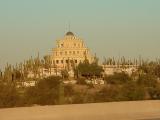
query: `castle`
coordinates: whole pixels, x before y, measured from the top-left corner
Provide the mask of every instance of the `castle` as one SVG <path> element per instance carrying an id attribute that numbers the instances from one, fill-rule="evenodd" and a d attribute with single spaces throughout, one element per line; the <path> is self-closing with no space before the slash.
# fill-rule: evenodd
<path id="1" fill-rule="evenodd" d="M 70 69 L 67 67 L 71 67 L 74 64 L 76 67 L 81 61 L 82 63 L 85 59 L 86 58 L 88 59 L 90 63 L 93 61 L 93 57 L 90 52 L 89 48 L 87 48 L 83 40 L 74 35 L 72 32 L 67 32 L 64 37 L 65 38 L 60 39 L 56 41 L 56 48 L 53 48 L 53 53 L 52 51 L 51 57 L 52 65 L 55 65 L 58 69 L 62 70 L 63 69 Z"/>
<path id="2" fill-rule="evenodd" d="M 69 32 L 66 33 L 63 38 L 56 40 L 56 44 L 55 48 L 52 49 L 52 51 L 49 56 L 50 66 L 50 71 L 49 71 L 45 68 L 41 68 L 40 73 L 42 74 L 39 76 L 46 77 L 52 75 L 57 75 L 61 76 L 61 74 L 62 70 L 66 70 L 72 78 L 73 76 L 74 78 L 74 73 L 73 68 L 77 66 L 80 62 L 82 62 L 86 59 L 91 63 L 93 62 L 95 57 L 91 54 L 90 50 L 86 46 L 83 40 L 75 35 L 75 34 L 69 31 Z M 132 65 L 128 63 L 125 63 L 125 65 L 118 64 L 114 63 L 115 64 L 101 65 L 102 66 L 104 70 L 104 74 L 111 75 L 115 73 L 116 72 L 125 72 L 129 74 L 132 74 L 132 72 L 136 71 L 137 67 L 138 66 L 133 63 Z M 31 74 L 28 75 L 28 77 L 32 77 L 34 76 L 31 71 Z"/>

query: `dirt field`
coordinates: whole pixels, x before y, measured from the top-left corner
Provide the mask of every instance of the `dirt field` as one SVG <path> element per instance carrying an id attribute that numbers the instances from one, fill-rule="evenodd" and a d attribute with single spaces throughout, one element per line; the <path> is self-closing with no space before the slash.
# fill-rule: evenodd
<path id="1" fill-rule="evenodd" d="M 160 101 L 135 101 L 133 102 L 116 102 L 106 103 L 86 104 L 69 105 L 51 106 L 40 106 L 30 107 L 18 108 L 0 109 L 0 120 L 160 120 Z"/>

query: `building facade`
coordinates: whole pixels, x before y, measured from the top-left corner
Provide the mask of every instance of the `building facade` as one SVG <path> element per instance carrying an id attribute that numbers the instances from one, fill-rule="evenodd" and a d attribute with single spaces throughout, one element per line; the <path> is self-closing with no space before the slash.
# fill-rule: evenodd
<path id="1" fill-rule="evenodd" d="M 52 51 L 51 58 L 52 66 L 53 66 L 59 70 L 67 69 L 67 70 L 72 68 L 72 67 L 76 66 L 81 62 L 83 62 L 86 58 L 90 63 L 92 62 L 94 58 L 91 54 L 89 48 L 87 48 L 83 40 L 74 35 L 72 32 L 67 32 L 63 38 L 56 41 L 56 46 Z"/>

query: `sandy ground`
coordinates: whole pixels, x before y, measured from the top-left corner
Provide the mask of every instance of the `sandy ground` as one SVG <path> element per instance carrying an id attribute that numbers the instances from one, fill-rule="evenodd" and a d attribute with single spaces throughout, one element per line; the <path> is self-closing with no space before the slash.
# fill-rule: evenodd
<path id="1" fill-rule="evenodd" d="M 133 102 L 117 102 L 105 103 L 85 104 L 70 105 L 50 106 L 44 106 L 26 107 L 18 108 L 0 109 L 0 120 L 160 120 L 160 101 L 135 101 Z"/>

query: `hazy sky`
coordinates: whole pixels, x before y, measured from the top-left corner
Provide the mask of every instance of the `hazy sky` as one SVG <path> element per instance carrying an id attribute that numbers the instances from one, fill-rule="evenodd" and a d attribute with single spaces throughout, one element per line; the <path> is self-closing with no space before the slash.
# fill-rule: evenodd
<path id="1" fill-rule="evenodd" d="M 32 56 L 35 56 L 39 51 L 41 56 L 45 55 L 50 53 L 51 49 L 55 46 L 55 40 L 63 37 L 68 30 L 68 23 L 70 20 L 71 27 L 71 31 L 75 33 L 78 36 L 84 39 L 87 45 L 91 50 L 93 54 L 96 53 L 100 58 L 111 56 L 125 56 L 129 58 L 137 57 L 140 55 L 146 58 L 153 58 L 160 57 L 160 0 L 0 0 L 0 67 L 4 66 L 8 62 L 14 64 Z"/>

